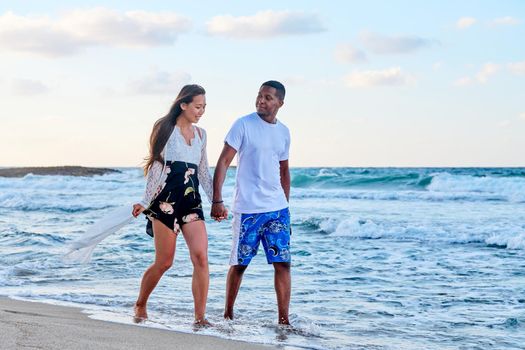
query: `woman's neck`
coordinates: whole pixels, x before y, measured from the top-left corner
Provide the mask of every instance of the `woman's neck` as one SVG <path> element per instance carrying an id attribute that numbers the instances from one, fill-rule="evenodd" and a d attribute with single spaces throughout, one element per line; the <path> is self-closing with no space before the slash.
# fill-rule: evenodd
<path id="1" fill-rule="evenodd" d="M 177 119 L 176 126 L 178 126 L 182 131 L 182 129 L 187 130 L 192 128 L 192 123 L 187 120 L 187 119 L 178 117 L 180 118 Z"/>

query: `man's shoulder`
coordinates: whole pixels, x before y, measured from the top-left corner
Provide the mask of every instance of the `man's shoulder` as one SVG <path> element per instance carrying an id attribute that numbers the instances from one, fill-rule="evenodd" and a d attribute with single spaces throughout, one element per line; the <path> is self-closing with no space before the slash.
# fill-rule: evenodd
<path id="1" fill-rule="evenodd" d="M 254 115 L 256 115 L 256 113 L 250 113 L 250 114 L 237 118 L 233 124 L 232 128 L 239 129 L 245 129 L 255 122 L 254 121 Z"/>
<path id="2" fill-rule="evenodd" d="M 254 112 L 249 114 L 248 114 L 238 118 L 236 121 L 237 122 L 242 123 L 246 123 L 251 121 L 254 120 L 254 116 L 257 114 Z"/>
<path id="3" fill-rule="evenodd" d="M 288 127 L 281 121 L 279 119 L 279 126 L 284 132 L 286 134 L 290 135 L 290 131 Z"/>
<path id="4" fill-rule="evenodd" d="M 285 124 L 280 120 L 279 119 L 279 124 L 283 129 L 288 130 L 289 130 L 289 129 L 286 124 Z"/>

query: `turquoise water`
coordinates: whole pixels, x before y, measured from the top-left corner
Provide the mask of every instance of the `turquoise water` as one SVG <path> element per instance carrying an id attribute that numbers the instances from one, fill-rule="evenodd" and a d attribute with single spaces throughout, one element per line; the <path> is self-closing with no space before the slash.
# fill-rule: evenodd
<path id="1" fill-rule="evenodd" d="M 198 332 L 221 337 L 281 345 L 287 348 L 344 349 L 522 349 L 525 339 L 525 168 L 297 168 L 292 170 L 292 223 L 293 285 L 291 309 L 292 329 L 278 327 L 272 267 L 266 264 L 262 250 L 247 270 L 237 303 L 237 320 L 228 323 L 221 319 L 230 243 L 230 222 L 208 222 L 211 281 L 207 317 L 217 326 Z M 86 228 L 108 210 L 140 199 L 144 183 L 139 169 L 121 169 L 123 173 L 87 178 L 29 175 L 20 179 L 0 179 L 0 295 L 80 306 L 98 318 L 130 323 L 141 275 L 153 258 L 152 240 L 144 233 L 145 219 L 138 219 L 101 243 L 96 249 L 92 263 L 85 265 L 64 264 L 60 258 L 68 243 L 81 235 Z M 149 326 L 192 332 L 191 265 L 184 241 L 179 239 L 174 266 L 161 281 L 151 298 Z M 225 185 L 225 201 L 231 200 L 234 178 L 230 172 Z"/>

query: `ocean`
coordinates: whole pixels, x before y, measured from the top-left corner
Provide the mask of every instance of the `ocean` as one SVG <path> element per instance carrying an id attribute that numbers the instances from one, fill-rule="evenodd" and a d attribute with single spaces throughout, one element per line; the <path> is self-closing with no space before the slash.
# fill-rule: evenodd
<path id="1" fill-rule="evenodd" d="M 197 331 L 192 328 L 191 264 L 183 237 L 179 236 L 174 266 L 165 275 L 150 298 L 148 326 L 281 346 L 288 349 L 525 349 L 525 168 L 293 168 L 292 173 L 291 207 L 292 227 L 292 272 L 291 327 L 278 327 L 272 265 L 266 264 L 262 247 L 246 272 L 236 305 L 236 321 L 222 320 L 225 284 L 231 241 L 230 221 L 218 223 L 209 219 L 209 204 L 204 202 L 209 241 L 210 285 L 207 316 L 215 326 Z M 132 324 L 132 308 L 137 296 L 141 277 L 154 255 L 152 239 L 145 233 L 145 217 L 139 218 L 99 244 L 89 265 L 67 264 L 61 258 L 68 244 L 83 234 L 87 227 L 113 208 L 138 202 L 142 195 L 144 179 L 139 168 L 121 168 L 119 173 L 90 177 L 49 176 L 28 175 L 22 178 L 0 178 L 0 295 L 21 299 L 82 307 L 94 318 Z M 231 169 L 225 182 L 225 203 L 231 203 L 235 169 Z"/>

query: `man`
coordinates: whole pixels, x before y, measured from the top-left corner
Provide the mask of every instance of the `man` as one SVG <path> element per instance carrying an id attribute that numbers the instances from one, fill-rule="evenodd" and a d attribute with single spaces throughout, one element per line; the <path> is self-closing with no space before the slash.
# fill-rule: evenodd
<path id="1" fill-rule="evenodd" d="M 211 216 L 219 221 L 228 217 L 228 212 L 223 203 L 222 196 L 222 188 L 228 168 L 234 156 L 238 153 L 238 160 L 233 211 L 233 240 L 226 286 L 226 300 L 224 316 L 228 320 L 234 317 L 233 308 L 241 283 L 243 275 L 252 258 L 256 255 L 260 242 L 262 241 L 268 263 L 274 266 L 274 281 L 278 306 L 278 323 L 289 324 L 289 307 L 291 288 L 290 263 L 290 217 L 288 207 L 290 188 L 290 177 L 288 161 L 290 140 L 289 129 L 276 118 L 278 111 L 284 105 L 285 87 L 277 81 L 268 81 L 261 85 L 256 101 L 256 112 L 238 119 L 233 125 L 225 139 L 225 144 L 216 166 L 213 182 L 214 191 Z"/>

